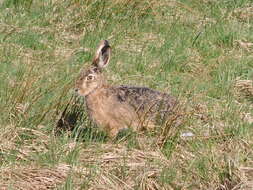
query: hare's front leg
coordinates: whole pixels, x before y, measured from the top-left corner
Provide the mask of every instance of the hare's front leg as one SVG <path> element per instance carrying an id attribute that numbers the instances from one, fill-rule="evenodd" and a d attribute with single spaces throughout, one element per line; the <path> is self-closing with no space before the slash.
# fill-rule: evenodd
<path id="1" fill-rule="evenodd" d="M 113 139 L 114 138 L 117 136 L 120 130 L 115 128 L 113 128 L 109 131 L 108 132 L 109 137 Z"/>
<path id="2" fill-rule="evenodd" d="M 115 138 L 119 132 L 121 130 L 128 127 L 126 127 L 126 126 L 117 122 L 111 120 L 105 127 L 105 129 L 107 132 L 110 138 Z"/>

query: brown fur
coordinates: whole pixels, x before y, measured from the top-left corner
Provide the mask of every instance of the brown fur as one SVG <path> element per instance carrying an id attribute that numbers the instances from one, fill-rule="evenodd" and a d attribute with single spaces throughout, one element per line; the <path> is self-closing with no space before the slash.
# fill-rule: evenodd
<path id="1" fill-rule="evenodd" d="M 176 103 L 176 99 L 168 94 L 159 92 L 145 87 L 115 86 L 108 85 L 102 73 L 102 69 L 109 64 L 111 50 L 108 41 L 104 40 L 99 46 L 92 65 L 86 70 L 82 71 L 76 83 L 76 88 L 79 94 L 85 97 L 88 113 L 90 117 L 95 123 L 104 128 L 108 132 L 111 137 L 115 137 L 120 130 L 131 127 L 134 130 L 138 130 L 144 128 L 152 128 L 166 120 L 166 119 L 171 112 Z"/>

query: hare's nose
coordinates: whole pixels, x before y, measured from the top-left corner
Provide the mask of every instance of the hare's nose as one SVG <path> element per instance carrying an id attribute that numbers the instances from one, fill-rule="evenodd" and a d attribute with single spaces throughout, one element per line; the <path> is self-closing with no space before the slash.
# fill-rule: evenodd
<path id="1" fill-rule="evenodd" d="M 73 89 L 76 91 L 74 92 L 78 92 L 78 88 Z"/>

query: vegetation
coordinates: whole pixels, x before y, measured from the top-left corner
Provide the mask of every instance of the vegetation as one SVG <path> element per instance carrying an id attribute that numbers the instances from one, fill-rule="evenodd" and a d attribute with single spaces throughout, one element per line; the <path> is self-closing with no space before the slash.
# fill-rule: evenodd
<path id="1" fill-rule="evenodd" d="M 252 0 L 144 0 L 140 1 L 122 0 L 46 0 L 42 1 L 24 0 L 2 0 L 0 4 L 0 142 L 0 189 L 132 189 L 213 189 L 220 190 L 253 189 L 253 55 L 253 7 Z M 182 107 L 180 114 L 183 121 L 180 126 L 175 127 L 173 122 L 155 132 L 128 133 L 115 140 L 111 140 L 88 121 L 82 101 L 76 97 L 73 91 L 74 82 L 81 68 L 90 63 L 98 43 L 103 39 L 108 39 L 113 47 L 112 60 L 106 72 L 112 84 L 129 84 L 149 87 L 172 94 L 180 100 Z M 71 115 L 75 118 L 73 131 L 60 129 L 60 133 L 55 134 L 57 124 L 64 115 Z"/>

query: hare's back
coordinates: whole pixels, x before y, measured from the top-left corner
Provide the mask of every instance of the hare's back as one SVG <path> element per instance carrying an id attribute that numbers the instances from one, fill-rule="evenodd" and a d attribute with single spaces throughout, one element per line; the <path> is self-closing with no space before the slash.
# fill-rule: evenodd
<path id="1" fill-rule="evenodd" d="M 163 117 L 169 113 L 177 103 L 176 99 L 172 96 L 166 93 L 164 93 L 144 87 L 124 86 L 120 86 L 116 88 L 117 93 L 117 97 L 118 101 L 123 102 L 125 102 L 132 106 L 136 111 L 141 112 L 148 112 L 152 115 L 156 113 L 158 113 Z"/>

